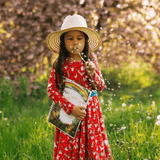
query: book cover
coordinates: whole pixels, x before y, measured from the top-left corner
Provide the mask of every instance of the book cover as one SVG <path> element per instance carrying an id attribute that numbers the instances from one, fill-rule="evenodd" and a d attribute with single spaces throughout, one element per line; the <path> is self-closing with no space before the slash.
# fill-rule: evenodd
<path id="1" fill-rule="evenodd" d="M 48 121 L 54 125 L 62 131 L 69 135 L 69 136 L 73 138 L 75 137 L 79 127 L 81 121 L 77 119 L 74 115 L 71 114 L 69 115 L 57 104 L 53 101 L 48 117 Z M 89 96 L 90 98 L 91 91 L 88 90 L 82 86 L 71 80 L 67 78 L 65 78 L 64 84 L 65 82 L 65 87 L 63 92 L 63 96 L 69 101 L 76 106 L 84 106 L 86 107 L 88 102 Z"/>

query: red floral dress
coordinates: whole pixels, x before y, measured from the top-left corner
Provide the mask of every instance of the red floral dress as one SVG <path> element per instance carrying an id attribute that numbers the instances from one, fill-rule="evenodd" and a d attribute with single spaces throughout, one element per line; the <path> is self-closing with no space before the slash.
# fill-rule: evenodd
<path id="1" fill-rule="evenodd" d="M 111 152 L 103 118 L 101 109 L 99 101 L 97 96 L 93 96 L 95 97 L 91 97 L 88 103 L 86 111 L 86 117 L 82 120 L 81 125 L 79 129 L 75 138 L 73 139 L 63 132 L 56 128 L 55 136 L 53 160 L 111 160 Z M 76 61 L 72 62 L 68 60 L 63 60 L 63 70 L 64 76 L 75 81 L 77 83 L 89 89 L 93 89 L 91 85 L 87 79 L 91 80 L 87 74 L 84 65 L 84 61 Z M 48 88 L 48 94 L 51 99 L 57 103 L 61 105 L 61 106 L 67 114 L 70 114 L 74 106 L 68 101 L 60 94 L 56 85 L 55 78 L 55 70 L 56 69 L 52 68 L 49 80 L 47 90 Z M 93 79 L 97 87 L 98 92 L 104 90 L 105 85 L 104 81 L 102 77 L 100 69 L 98 64 L 94 61 L 96 65 L 96 72 Z"/>

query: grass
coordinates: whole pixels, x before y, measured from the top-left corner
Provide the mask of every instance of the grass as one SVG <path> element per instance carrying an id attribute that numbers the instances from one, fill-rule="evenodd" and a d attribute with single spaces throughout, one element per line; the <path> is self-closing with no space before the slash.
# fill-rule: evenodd
<path id="1" fill-rule="evenodd" d="M 136 92 L 132 92 L 127 90 L 122 90 L 114 92 L 106 95 L 106 91 L 99 95 L 104 116 L 104 118 L 109 137 L 114 159 L 119 160 L 159 160 L 160 158 L 159 145 L 160 147 L 160 126 L 156 126 L 156 118 L 160 111 L 159 109 L 160 103 L 157 99 L 157 94 L 159 94 L 160 89 L 158 89 L 150 93 L 149 99 L 148 96 L 144 102 L 143 96 L 146 97 L 146 90 L 142 91 L 137 95 Z"/>
<path id="2" fill-rule="evenodd" d="M 47 122 L 47 117 L 51 104 L 51 100 L 47 97 L 46 92 L 47 81 L 38 82 L 39 89 L 35 90 L 30 94 L 28 88 L 28 83 L 24 76 L 18 81 L 20 84 L 18 89 L 14 82 L 11 82 L 5 78 L 0 81 L 0 154 L 2 160 L 52 160 L 54 137 L 54 127 Z M 109 140 L 113 156 L 115 160 L 160 160 L 160 154 L 159 150 L 160 142 L 160 126 L 156 125 L 156 119 L 157 115 L 160 115 L 160 89 L 155 86 L 148 86 L 144 88 L 136 89 L 125 87 L 118 88 L 115 90 L 112 88 L 105 89 L 102 93 L 99 93 L 99 99 L 101 104 Z"/>

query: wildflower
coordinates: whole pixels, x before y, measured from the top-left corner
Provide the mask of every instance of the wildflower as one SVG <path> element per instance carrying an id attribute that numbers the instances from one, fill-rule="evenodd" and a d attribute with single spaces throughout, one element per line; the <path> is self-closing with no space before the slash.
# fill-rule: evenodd
<path id="1" fill-rule="evenodd" d="M 110 124 L 110 127 L 114 126 L 112 125 L 114 124 Z"/>
<path id="2" fill-rule="evenodd" d="M 99 101 L 102 103 L 104 103 L 104 99 L 103 98 Z"/>
<path id="3" fill-rule="evenodd" d="M 160 115 L 158 115 L 157 118 L 157 120 L 160 120 Z"/>
<path id="4" fill-rule="evenodd" d="M 160 124 L 160 120 L 158 121 L 156 121 L 156 125 L 159 126 Z"/>
<path id="5" fill-rule="evenodd" d="M 122 103 L 122 107 L 126 107 L 126 103 Z"/>
<path id="6" fill-rule="evenodd" d="M 5 121 L 7 121 L 7 118 L 4 118 Z"/>
<path id="7" fill-rule="evenodd" d="M 150 120 L 152 118 L 149 116 L 147 116 L 147 119 Z"/>
<path id="8" fill-rule="evenodd" d="M 0 111 L 0 115 L 2 112 L 3 111 Z"/>
<path id="9" fill-rule="evenodd" d="M 122 127 L 117 131 L 125 130 L 127 128 L 124 126 Z"/>

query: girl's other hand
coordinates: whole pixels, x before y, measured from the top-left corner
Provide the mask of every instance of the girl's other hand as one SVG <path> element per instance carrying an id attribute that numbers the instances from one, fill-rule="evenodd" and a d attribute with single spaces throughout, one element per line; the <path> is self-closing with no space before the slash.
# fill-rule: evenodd
<path id="1" fill-rule="evenodd" d="M 87 109 L 83 106 L 74 106 L 72 110 L 72 113 L 77 119 L 81 120 L 86 116 L 86 112 L 85 109 Z"/>
<path id="2" fill-rule="evenodd" d="M 85 67 L 88 75 L 92 77 L 95 72 L 96 66 L 95 68 L 95 64 L 91 61 L 89 60 L 85 62 Z"/>

